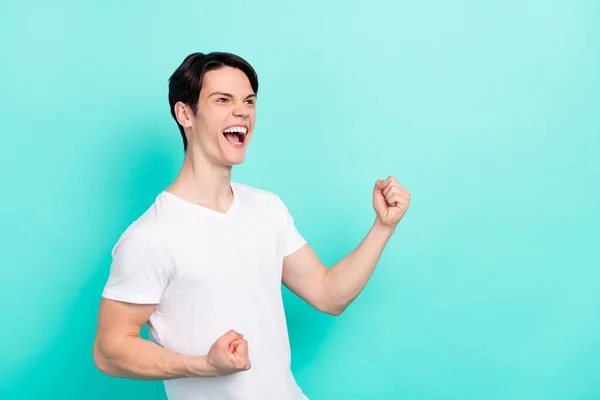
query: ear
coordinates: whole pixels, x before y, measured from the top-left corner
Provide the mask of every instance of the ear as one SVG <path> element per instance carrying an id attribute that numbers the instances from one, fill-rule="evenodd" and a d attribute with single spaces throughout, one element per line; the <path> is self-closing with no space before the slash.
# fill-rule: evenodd
<path id="1" fill-rule="evenodd" d="M 191 117 L 193 116 L 192 110 L 185 104 L 181 102 L 177 102 L 174 106 L 175 115 L 179 124 L 185 128 L 190 128 L 192 125 Z"/>

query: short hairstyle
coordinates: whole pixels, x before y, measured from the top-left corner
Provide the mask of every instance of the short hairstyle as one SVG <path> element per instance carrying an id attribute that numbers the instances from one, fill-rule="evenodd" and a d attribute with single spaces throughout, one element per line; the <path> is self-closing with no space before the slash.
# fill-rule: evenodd
<path id="1" fill-rule="evenodd" d="M 190 106 L 195 115 L 197 111 L 198 101 L 205 73 L 212 70 L 217 70 L 227 66 L 239 69 L 247 75 L 254 93 L 258 93 L 258 77 L 253 67 L 245 60 L 239 56 L 230 53 L 220 52 L 212 52 L 207 54 L 199 53 L 193 53 L 187 56 L 182 63 L 174 72 L 169 79 L 169 92 L 168 96 L 171 114 L 178 126 L 183 140 L 184 150 L 187 151 L 187 139 L 185 135 L 184 129 L 177 120 L 174 108 L 175 104 L 180 101 Z"/>

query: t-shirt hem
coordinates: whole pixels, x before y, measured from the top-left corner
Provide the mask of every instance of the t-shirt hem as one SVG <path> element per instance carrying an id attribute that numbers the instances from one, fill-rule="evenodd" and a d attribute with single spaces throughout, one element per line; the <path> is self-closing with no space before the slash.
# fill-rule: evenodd
<path id="1" fill-rule="evenodd" d="M 161 300 L 152 297 L 142 296 L 129 294 L 127 293 L 117 292 L 105 289 L 102 294 L 102 297 L 112 300 L 137 304 L 158 304 Z"/>
<path id="2" fill-rule="evenodd" d="M 284 253 L 284 257 L 288 257 L 287 256 L 292 254 L 298 250 L 306 244 L 307 244 L 307 241 L 305 240 L 301 240 L 294 245 L 288 248 L 289 249 L 285 252 Z"/>

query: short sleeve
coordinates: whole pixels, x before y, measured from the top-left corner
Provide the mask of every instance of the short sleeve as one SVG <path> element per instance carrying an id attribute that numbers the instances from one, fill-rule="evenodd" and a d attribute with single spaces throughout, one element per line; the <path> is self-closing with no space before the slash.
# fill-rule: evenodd
<path id="1" fill-rule="evenodd" d="M 284 257 L 285 257 L 293 253 L 303 246 L 306 242 L 295 226 L 295 222 L 286 205 L 280 198 L 279 201 L 282 209 L 284 226 L 280 241 L 280 249 Z"/>
<path id="2" fill-rule="evenodd" d="M 153 245 L 149 237 L 139 229 L 131 229 L 124 233 L 112 250 L 112 262 L 109 277 L 104 289 L 102 296 L 109 299 L 140 304 L 158 304 L 167 284 L 168 270 L 158 257 L 157 250 Z"/>

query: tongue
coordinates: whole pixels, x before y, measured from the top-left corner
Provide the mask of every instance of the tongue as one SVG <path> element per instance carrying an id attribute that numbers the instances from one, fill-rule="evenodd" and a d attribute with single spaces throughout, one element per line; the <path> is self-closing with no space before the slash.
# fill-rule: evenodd
<path id="1" fill-rule="evenodd" d="M 237 134 L 233 133 L 225 133 L 225 136 L 229 142 L 234 143 L 238 143 L 239 141 L 239 137 Z"/>

